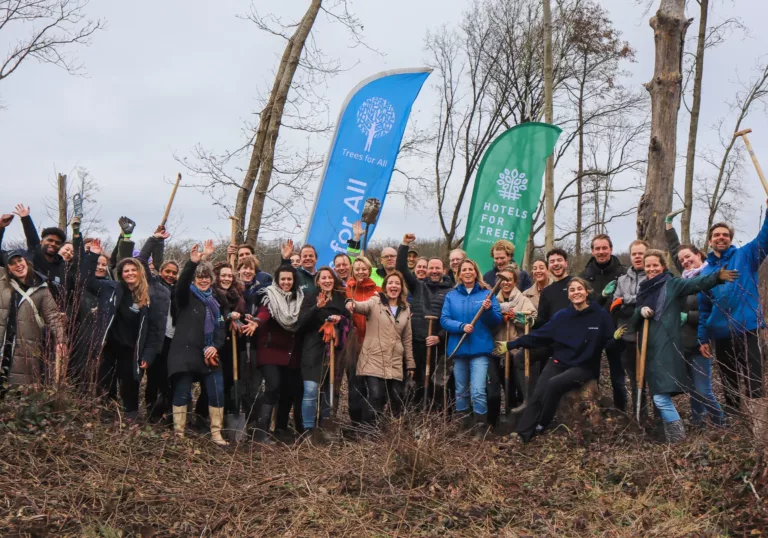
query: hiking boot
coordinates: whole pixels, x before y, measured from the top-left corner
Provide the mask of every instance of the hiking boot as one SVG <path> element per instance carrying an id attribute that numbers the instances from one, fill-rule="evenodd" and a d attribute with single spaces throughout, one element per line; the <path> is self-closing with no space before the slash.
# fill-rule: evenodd
<path id="1" fill-rule="evenodd" d="M 665 440 L 668 444 L 672 444 L 682 442 L 686 437 L 685 429 L 682 420 L 678 420 L 670 422 L 664 422 L 664 428 Z"/>
<path id="2" fill-rule="evenodd" d="M 474 420 L 472 412 L 467 410 L 468 411 L 456 411 L 456 418 L 459 424 L 460 431 L 467 431 L 471 429 L 474 423 Z"/>

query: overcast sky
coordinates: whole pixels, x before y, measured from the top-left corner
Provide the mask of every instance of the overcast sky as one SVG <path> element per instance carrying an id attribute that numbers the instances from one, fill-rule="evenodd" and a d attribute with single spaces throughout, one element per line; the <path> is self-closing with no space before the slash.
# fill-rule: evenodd
<path id="1" fill-rule="evenodd" d="M 100 185 L 100 216 L 114 236 L 118 215 L 129 215 L 138 222 L 137 236 L 148 235 L 159 221 L 171 187 L 168 183 L 180 168 L 173 155 L 188 156 L 196 143 L 220 151 L 239 146 L 243 124 L 258 107 L 258 97 L 268 85 L 284 43 L 257 30 L 252 23 L 235 17 L 249 10 L 247 0 L 179 0 L 119 2 L 91 0 L 87 14 L 107 20 L 107 28 L 94 36 L 93 44 L 76 52 L 87 68 L 87 77 L 73 77 L 56 68 L 29 61 L 0 85 L 0 175 L 2 182 L 1 212 L 9 212 L 17 201 L 29 204 L 38 225 L 51 224 L 45 217 L 41 199 L 50 193 L 56 171 L 68 173 L 78 166 L 86 167 Z M 384 56 L 360 48 L 349 49 L 344 32 L 321 20 L 315 39 L 329 57 L 337 57 L 351 69 L 330 80 L 324 91 L 334 119 L 349 89 L 364 78 L 381 70 L 425 65 L 424 33 L 445 23 L 456 24 L 469 3 L 462 0 L 353 1 L 351 5 L 364 26 L 365 41 Z M 712 125 L 723 115 L 741 81 L 748 81 L 760 56 L 768 53 L 768 35 L 758 26 L 768 13 L 765 0 L 741 0 L 735 6 L 729 1 L 716 0 L 711 22 L 738 16 L 753 30 L 748 38 L 734 37 L 706 55 L 700 146 L 717 145 Z M 636 50 L 637 62 L 628 67 L 633 73 L 626 85 L 638 85 L 650 79 L 653 69 L 653 34 L 641 9 L 629 0 L 602 0 L 617 28 Z M 181 189 L 174 208 L 180 236 L 199 239 L 215 234 L 226 237 L 230 226 L 222 212 L 211 207 L 211 199 L 193 189 Z M 423 208 L 405 208 L 401 198 L 388 200 L 377 230 L 378 237 L 400 237 L 404 232 L 417 230 L 420 235 L 440 237 L 432 201 Z M 750 195 L 743 203 L 743 213 L 733 216 L 747 235 L 753 235 L 765 197 L 751 163 L 746 163 L 744 181 Z M 755 129 L 751 141 L 768 168 L 768 138 L 763 107 L 757 107 L 744 125 Z M 430 80 L 415 104 L 413 116 L 423 127 L 431 122 L 438 102 Z M 634 215 L 610 225 L 615 242 L 628 243 L 634 236 Z M 279 7 L 282 15 L 297 19 L 306 3 L 293 0 Z M 689 114 L 681 108 L 678 151 L 684 154 Z M 275 8 L 274 1 L 257 0 L 255 4 L 263 13 Z M 676 183 L 681 188 L 685 163 L 681 161 Z M 0 33 L 0 50 L 7 48 L 9 37 Z M 14 224 L 9 237 L 21 237 L 20 226 Z M 571 172 L 563 165 L 563 179 Z M 316 149 L 324 153 L 329 142 Z M 696 32 L 695 20 L 688 33 Z"/>

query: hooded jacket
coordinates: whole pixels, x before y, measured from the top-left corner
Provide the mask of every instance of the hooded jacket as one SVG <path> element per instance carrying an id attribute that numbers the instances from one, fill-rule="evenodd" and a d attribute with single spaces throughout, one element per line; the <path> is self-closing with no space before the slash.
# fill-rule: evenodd
<path id="1" fill-rule="evenodd" d="M 476 281 L 472 289 L 468 291 L 464 285 L 460 284 L 446 295 L 440 318 L 440 325 L 448 332 L 448 344 L 446 350 L 446 355 L 451 355 L 456 349 L 462 335 L 467 334 L 464 342 L 454 357 L 461 358 L 469 358 L 489 355 L 493 352 L 494 342 L 493 337 L 495 329 L 502 321 L 500 306 L 495 296 L 491 296 L 491 308 L 483 312 L 475 325 L 472 333 L 464 333 L 463 328 L 472 321 L 477 312 L 481 309 L 483 301 L 490 296 L 490 290 L 481 288 Z"/>
<path id="2" fill-rule="evenodd" d="M 699 295 L 699 313 L 698 338 L 701 343 L 728 338 L 765 327 L 762 302 L 758 290 L 759 278 L 758 271 L 768 252 L 768 215 L 757 237 L 752 241 L 739 248 L 732 246 L 719 257 L 712 252 L 707 257 L 707 265 L 699 275 L 704 276 L 715 273 L 726 266 L 730 269 L 740 271 L 740 276 L 735 282 L 728 282 Z"/>
<path id="3" fill-rule="evenodd" d="M 621 298 L 623 302 L 621 306 L 614 310 L 614 314 L 617 326 L 628 325 L 628 330 L 623 339 L 628 342 L 636 342 L 637 336 L 635 328 L 629 324 L 634 314 L 636 301 L 640 286 L 640 284 L 646 280 L 645 270 L 636 271 L 634 267 L 630 267 L 625 274 L 618 278 L 616 290 L 613 295 L 614 300 Z"/>
<path id="4" fill-rule="evenodd" d="M 569 367 L 580 367 L 591 370 L 596 378 L 599 371 L 602 351 L 607 347 L 620 346 L 618 342 L 613 339 L 614 325 L 607 311 L 593 301 L 586 309 L 579 311 L 572 305 L 557 312 L 547 324 L 508 343 L 508 349 L 525 348 L 538 348 L 552 346 L 553 350 L 552 360 Z"/>
<path id="5" fill-rule="evenodd" d="M 411 323 L 414 340 L 423 343 L 428 335 L 428 325 L 425 316 L 429 313 L 431 299 L 430 292 L 424 281 L 418 279 L 414 273 L 407 267 L 408 245 L 401 245 L 398 248 L 396 263 L 396 270 L 402 273 L 409 292 L 409 301 L 411 309 Z"/>
<path id="6" fill-rule="evenodd" d="M 605 266 L 601 266 L 594 257 L 591 257 L 585 268 L 579 275 L 588 282 L 592 288 L 592 299 L 600 305 L 607 309 L 610 307 L 610 297 L 604 297 L 602 293 L 605 287 L 612 281 L 616 280 L 622 275 L 626 273 L 627 269 L 619 260 L 616 256 L 612 255 L 609 261 Z"/>
<path id="7" fill-rule="evenodd" d="M 357 375 L 375 377 L 385 379 L 403 380 L 404 367 L 411 370 L 416 368 L 413 356 L 412 343 L 412 330 L 410 320 L 411 314 L 409 306 L 403 308 L 399 307 L 394 316 L 384 295 L 379 294 L 363 302 L 355 302 L 354 313 L 365 316 L 367 320 L 367 330 L 357 364 Z"/>

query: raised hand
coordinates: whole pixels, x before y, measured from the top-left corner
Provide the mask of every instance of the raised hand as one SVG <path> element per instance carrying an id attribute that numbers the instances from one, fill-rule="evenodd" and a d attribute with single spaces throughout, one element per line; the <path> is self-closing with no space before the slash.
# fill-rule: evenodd
<path id="1" fill-rule="evenodd" d="M 677 216 L 681 214 L 685 211 L 685 208 L 681 208 L 668 214 L 666 217 L 666 222 L 672 222 L 673 219 Z"/>
<path id="2" fill-rule="evenodd" d="M 290 259 L 290 257 L 293 252 L 294 248 L 294 244 L 292 239 L 287 239 L 281 246 L 281 254 L 283 259 Z"/>
<path id="3" fill-rule="evenodd" d="M 71 226 L 73 230 L 79 230 L 81 225 L 81 218 L 77 216 L 74 216 L 71 221 Z"/>
<path id="4" fill-rule="evenodd" d="M 89 251 L 94 254 L 99 255 L 102 253 L 102 247 L 100 239 L 96 238 L 89 243 Z"/>
<path id="5" fill-rule="evenodd" d="M 196 244 L 192 246 L 190 253 L 190 260 L 194 263 L 198 263 L 201 261 L 202 255 L 199 250 L 199 246 L 200 245 Z"/>
<path id="6" fill-rule="evenodd" d="M 402 244 L 405 245 L 409 245 L 416 240 L 416 238 L 415 234 L 411 233 L 406 233 L 403 237 Z"/>
<path id="7" fill-rule="evenodd" d="M 170 233 L 166 232 L 164 228 L 164 226 L 159 226 L 157 230 L 153 233 L 153 237 L 154 237 L 159 240 L 163 241 L 167 240 L 170 236 Z M 163 228 L 162 230 L 159 228 Z"/>
<path id="8" fill-rule="evenodd" d="M 158 225 L 154 233 L 155 234 L 161 233 L 162 232 L 166 232 L 166 228 L 165 225 L 159 224 L 161 225 Z"/>
<path id="9" fill-rule="evenodd" d="M 328 304 L 329 300 L 329 299 L 325 294 L 324 292 L 320 292 L 317 297 L 317 307 L 319 308 L 323 308 Z"/>
<path id="10" fill-rule="evenodd" d="M 14 214 L 18 215 L 21 218 L 28 217 L 30 213 L 30 209 L 28 205 L 26 207 L 22 204 L 16 204 Z"/>
<path id="11" fill-rule="evenodd" d="M 0 228 L 4 228 L 8 226 L 12 221 L 15 215 L 11 214 L 4 214 L 0 216 Z"/>
<path id="12" fill-rule="evenodd" d="M 209 240 L 204 241 L 202 257 L 203 260 L 208 260 L 214 252 L 214 245 L 213 240 L 209 239 Z"/>
<path id="13" fill-rule="evenodd" d="M 128 236 L 132 234 L 135 228 L 136 223 L 131 219 L 122 215 L 118 220 L 118 223 L 122 231 L 123 235 L 128 235 Z"/>
<path id="14" fill-rule="evenodd" d="M 362 221 L 358 220 L 353 223 L 352 229 L 353 231 L 353 240 L 357 242 L 358 241 L 360 240 L 363 234 L 363 230 Z"/>

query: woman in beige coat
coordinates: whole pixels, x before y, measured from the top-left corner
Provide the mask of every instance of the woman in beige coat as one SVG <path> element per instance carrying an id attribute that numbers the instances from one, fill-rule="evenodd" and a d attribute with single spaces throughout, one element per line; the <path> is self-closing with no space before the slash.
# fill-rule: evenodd
<path id="1" fill-rule="evenodd" d="M 381 287 L 383 291 L 367 300 L 359 302 L 352 299 L 347 299 L 347 307 L 352 313 L 365 315 L 366 319 L 366 332 L 357 365 L 357 375 L 365 380 L 368 393 L 368 405 L 364 413 L 364 422 L 373 423 L 383 411 L 387 402 L 392 414 L 397 417 L 402 409 L 403 396 L 404 364 L 410 378 L 414 376 L 415 364 L 412 348 L 411 314 L 407 299 L 407 292 L 402 273 L 395 271 L 384 278 Z"/>
<path id="2" fill-rule="evenodd" d="M 5 267 L 0 267 L 0 365 L 0 396 L 8 384 L 31 384 L 40 382 L 44 365 L 43 330 L 46 326 L 56 345 L 56 352 L 63 355 L 66 351 L 66 342 L 64 316 L 59 310 L 44 279 L 35 273 L 32 266 L 25 258 L 22 250 L 14 250 L 6 254 L 4 259 Z"/>
<path id="3" fill-rule="evenodd" d="M 538 308 L 541 291 L 554 281 L 548 271 L 546 263 L 544 260 L 536 260 L 533 264 L 532 269 L 533 285 L 522 293 L 530 300 L 534 307 Z"/>

